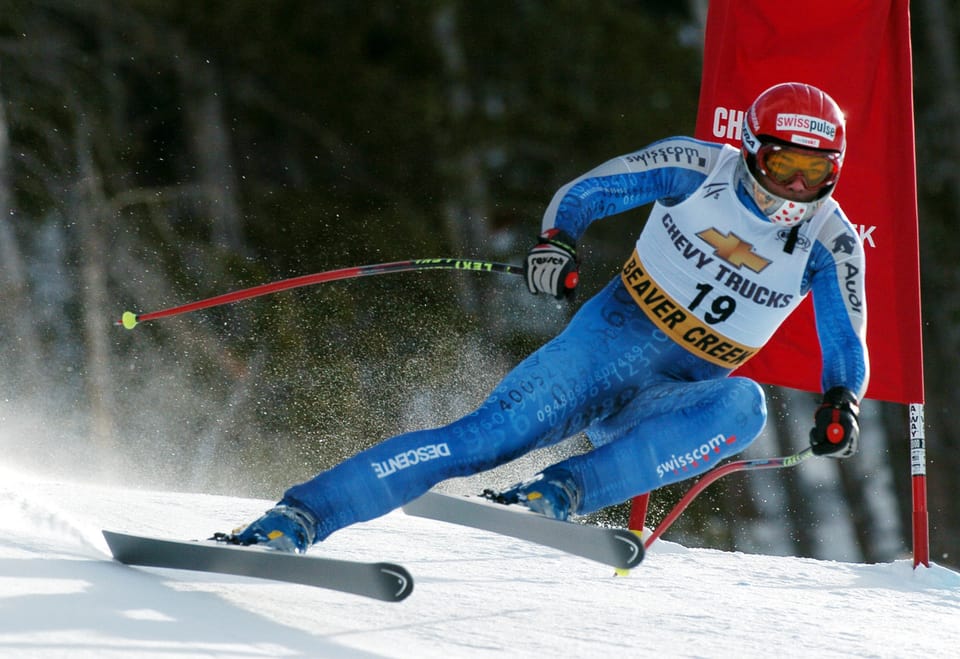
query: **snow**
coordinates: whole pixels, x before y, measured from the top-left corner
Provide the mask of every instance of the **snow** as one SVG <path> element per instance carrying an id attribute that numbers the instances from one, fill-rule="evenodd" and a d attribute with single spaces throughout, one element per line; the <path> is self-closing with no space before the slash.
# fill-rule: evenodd
<path id="1" fill-rule="evenodd" d="M 342 558 L 395 561 L 405 565 L 417 580 L 413 594 L 402 603 L 388 603 L 303 586 L 218 575 L 126 566 L 111 561 L 101 528 L 181 539 L 206 537 L 214 530 L 227 530 L 259 515 L 272 501 L 93 485 L 0 470 L 0 657 L 437 657 L 586 657 L 655 655 L 670 657 L 891 657 L 953 656 L 960 643 L 960 575 L 939 565 L 914 570 L 909 559 L 874 565 L 755 555 L 689 548 L 661 540 L 652 547 L 644 563 L 623 578 L 603 566 L 515 540 L 396 513 L 345 530 L 310 550 Z"/>

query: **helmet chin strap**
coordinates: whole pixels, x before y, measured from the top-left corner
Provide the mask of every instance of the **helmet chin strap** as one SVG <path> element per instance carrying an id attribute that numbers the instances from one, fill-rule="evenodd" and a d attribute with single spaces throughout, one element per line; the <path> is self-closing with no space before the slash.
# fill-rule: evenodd
<path id="1" fill-rule="evenodd" d="M 809 202 L 801 202 L 789 200 L 773 194 L 764 188 L 741 159 L 738 167 L 740 174 L 740 179 L 760 210 L 765 214 L 770 222 L 776 224 L 787 227 L 792 227 L 814 216 L 827 197 L 823 197 Z"/>

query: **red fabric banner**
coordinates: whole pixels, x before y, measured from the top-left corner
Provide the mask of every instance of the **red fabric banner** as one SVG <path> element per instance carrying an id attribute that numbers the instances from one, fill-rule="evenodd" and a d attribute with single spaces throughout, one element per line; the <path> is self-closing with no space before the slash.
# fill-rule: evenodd
<path id="1" fill-rule="evenodd" d="M 866 253 L 868 328 L 871 374 L 867 397 L 892 402 L 923 403 L 918 224 L 916 194 L 909 0 L 808 0 L 802 4 L 751 0 L 710 0 L 706 31 L 704 65 L 696 134 L 701 139 L 739 145 L 743 113 L 762 90 L 781 82 L 805 82 L 823 89 L 837 101 L 847 117 L 847 153 L 835 196 L 862 237 Z M 820 392 L 820 353 L 815 331 L 812 305 L 809 298 L 784 324 L 765 348 L 738 372 L 764 383 Z"/>

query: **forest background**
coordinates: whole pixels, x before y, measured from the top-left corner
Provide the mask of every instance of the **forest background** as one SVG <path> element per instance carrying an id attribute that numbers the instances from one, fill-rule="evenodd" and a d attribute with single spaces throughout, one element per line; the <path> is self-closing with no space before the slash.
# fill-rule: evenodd
<path id="1" fill-rule="evenodd" d="M 211 0 L 1 0 L 0 9 L 0 448 L 6 462 L 58 474 L 132 485 L 275 498 L 287 487 L 396 432 L 450 421 L 472 409 L 513 363 L 561 329 L 575 308 L 528 294 L 518 278 L 490 274 L 438 272 L 389 275 L 307 288 L 138 326 L 130 332 L 113 325 L 123 311 L 150 312 L 264 282 L 336 268 L 423 257 L 472 257 L 519 263 L 539 229 L 540 216 L 556 188 L 589 168 L 658 139 L 695 130 L 706 1 L 484 2 L 441 0 L 340 2 Z M 811 461 L 794 470 L 728 477 L 708 490 L 677 523 L 673 539 L 701 546 L 846 560 L 887 561 L 908 554 L 910 545 L 909 439 L 904 405 L 867 401 L 863 414 L 863 451 L 851 461 Z M 955 237 L 960 189 L 960 9 L 945 0 L 914 0 L 912 7 L 925 359 L 931 559 L 960 566 L 960 430 L 952 424 L 960 399 L 950 373 L 960 371 L 960 243 Z M 582 302 L 616 274 L 645 217 L 645 209 L 593 225 L 582 243 Z M 770 387 L 770 426 L 746 455 L 783 455 L 804 447 L 816 398 L 812 394 Z M 690 484 L 657 491 L 650 514 L 655 522 Z M 627 505 L 604 511 L 602 521 L 625 524 Z M 584 448 L 582 436 L 533 461 Z M 876 194 L 897 194 L 896 181 L 877 181 Z"/>

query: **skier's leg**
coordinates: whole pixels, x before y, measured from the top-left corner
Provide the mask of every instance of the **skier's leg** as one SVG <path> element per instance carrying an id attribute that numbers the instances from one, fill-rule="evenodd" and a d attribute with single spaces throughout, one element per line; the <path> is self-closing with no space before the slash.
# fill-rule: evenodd
<path id="1" fill-rule="evenodd" d="M 641 383 L 649 380 L 650 374 L 637 355 L 637 344 L 650 325 L 626 322 L 638 309 L 616 280 L 582 307 L 564 331 L 514 368 L 476 411 L 444 427 L 401 433 L 286 491 L 281 504 L 309 511 L 317 519 L 314 540 L 321 540 L 339 528 L 382 515 L 424 493 L 442 480 L 486 470 L 516 458 L 536 448 L 549 445 L 579 432 L 596 419 L 612 415 L 632 400 Z M 615 375 L 615 363 L 630 364 Z"/>
<path id="2" fill-rule="evenodd" d="M 588 430 L 588 435 L 605 443 L 593 450 L 547 468 L 535 480 L 521 486 L 521 499 L 531 491 L 548 498 L 554 494 L 548 487 L 550 483 L 562 485 L 572 492 L 573 512 L 584 514 L 625 501 L 631 497 L 706 472 L 724 458 L 743 450 L 760 434 L 765 423 L 766 413 L 763 391 L 754 381 L 745 378 L 731 378 L 699 382 L 662 383 L 643 391 L 634 403 Z"/>

